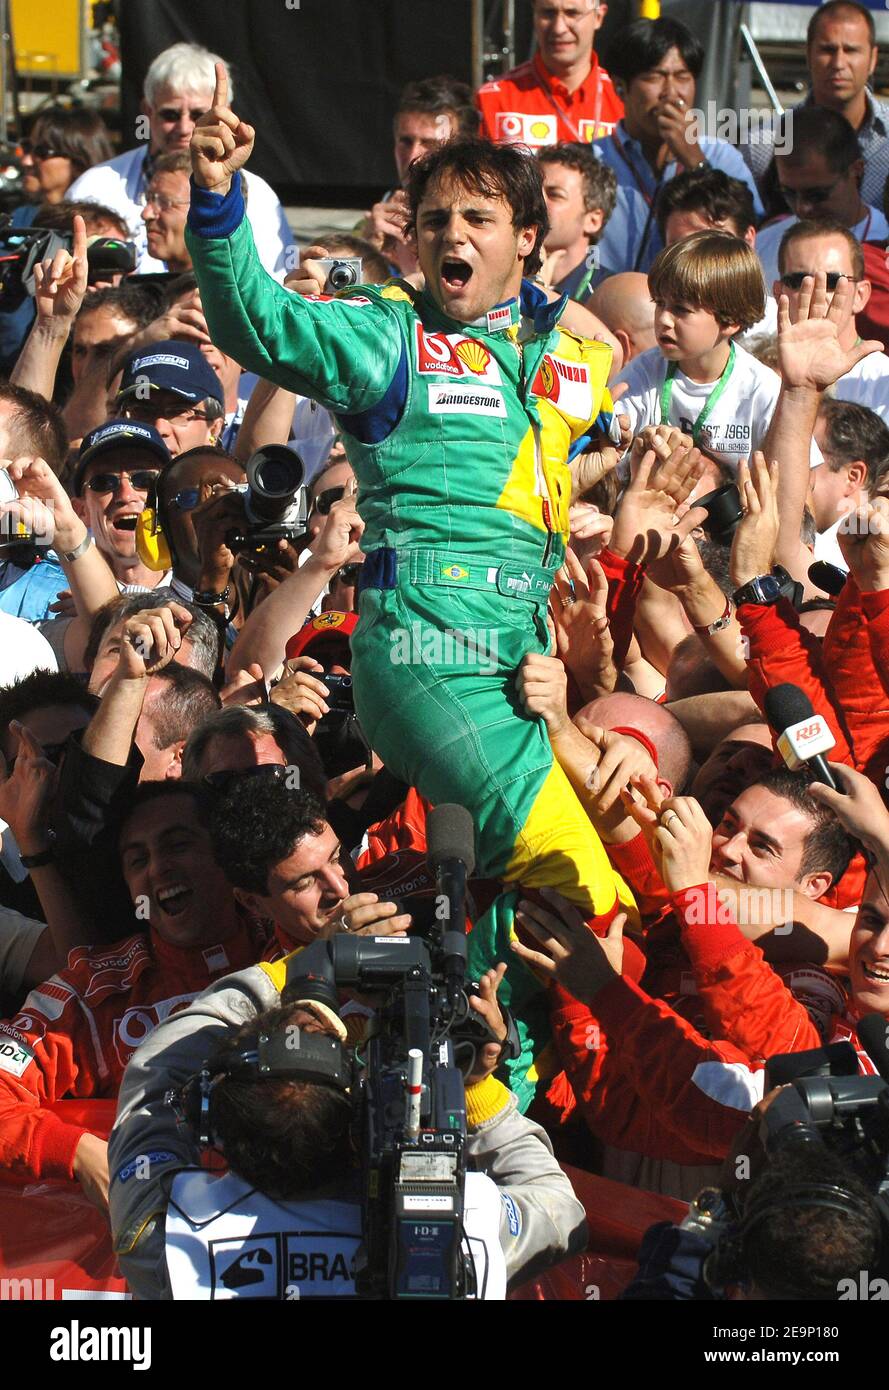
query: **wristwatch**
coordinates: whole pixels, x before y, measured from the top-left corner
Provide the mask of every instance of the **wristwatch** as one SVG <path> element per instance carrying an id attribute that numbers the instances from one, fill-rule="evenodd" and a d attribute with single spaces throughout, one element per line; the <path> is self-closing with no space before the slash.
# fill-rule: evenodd
<path id="1" fill-rule="evenodd" d="M 755 577 L 736 589 L 731 598 L 737 608 L 746 603 L 753 603 L 763 606 L 772 606 L 783 596 L 788 596 L 793 592 L 794 582 L 789 574 L 782 566 L 778 565 L 769 573 Z"/>
<path id="2" fill-rule="evenodd" d="M 227 603 L 231 596 L 232 590 L 231 584 L 227 584 L 224 590 L 218 592 L 195 590 L 192 595 L 192 602 L 198 607 L 213 607 Z"/>
<path id="3" fill-rule="evenodd" d="M 44 867 L 52 862 L 55 857 L 55 833 L 51 830 L 47 832 L 48 846 L 43 850 L 31 855 L 20 855 L 20 863 L 27 870 Z"/>
<path id="4" fill-rule="evenodd" d="M 91 534 L 88 530 L 86 534 L 80 543 L 70 552 L 62 552 L 62 558 L 66 561 L 70 563 L 75 561 L 89 549 L 92 544 L 93 539 Z"/>

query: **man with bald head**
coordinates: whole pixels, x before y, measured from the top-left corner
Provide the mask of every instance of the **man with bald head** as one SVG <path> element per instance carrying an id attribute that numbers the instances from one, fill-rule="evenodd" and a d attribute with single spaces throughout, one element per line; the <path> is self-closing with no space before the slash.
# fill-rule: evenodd
<path id="1" fill-rule="evenodd" d="M 658 772 L 658 781 L 662 788 L 669 787 L 666 796 L 681 793 L 687 782 L 693 759 L 690 741 L 682 725 L 672 712 L 649 698 L 626 692 L 617 692 L 595 698 L 574 716 L 574 724 L 585 737 L 592 728 L 602 728 L 637 738 L 650 753 L 653 748 Z"/>
<path id="2" fill-rule="evenodd" d="M 649 292 L 647 277 L 644 273 L 627 271 L 610 276 L 599 284 L 588 301 L 588 307 L 600 319 L 619 341 L 624 355 L 624 367 L 635 357 L 656 346 L 654 327 L 655 308 Z"/>

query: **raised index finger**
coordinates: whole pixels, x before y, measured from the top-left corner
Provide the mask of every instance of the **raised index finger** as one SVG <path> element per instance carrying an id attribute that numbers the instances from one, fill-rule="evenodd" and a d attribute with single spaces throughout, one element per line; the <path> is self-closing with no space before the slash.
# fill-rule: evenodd
<path id="1" fill-rule="evenodd" d="M 228 104 L 228 75 L 224 62 L 218 61 L 215 65 L 215 70 L 216 78 L 213 102 L 214 107 L 221 106 L 226 107 Z"/>
<path id="2" fill-rule="evenodd" d="M 28 756 L 35 758 L 40 758 L 44 757 L 42 745 L 33 733 L 25 726 L 13 720 L 11 726 L 18 733 L 19 741 L 19 757 L 23 752 Z"/>

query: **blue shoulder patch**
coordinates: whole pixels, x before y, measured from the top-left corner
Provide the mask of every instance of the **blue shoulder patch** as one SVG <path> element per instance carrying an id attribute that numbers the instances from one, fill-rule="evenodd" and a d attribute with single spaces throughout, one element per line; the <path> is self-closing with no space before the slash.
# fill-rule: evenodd
<path id="1" fill-rule="evenodd" d="M 506 1213 L 508 1224 L 510 1234 L 514 1237 L 518 1237 L 521 1231 L 521 1218 L 520 1213 L 514 1201 L 508 1193 L 501 1191 L 500 1196 Z"/>
<path id="2" fill-rule="evenodd" d="M 148 1153 L 138 1155 L 127 1163 L 118 1171 L 117 1180 L 124 1184 L 137 1174 L 142 1172 L 145 1165 L 149 1167 L 154 1164 L 176 1161 L 178 1156 L 168 1151 L 152 1151 Z"/>
<path id="3" fill-rule="evenodd" d="M 408 371 L 407 348 L 403 342 L 396 371 L 385 394 L 377 404 L 365 411 L 350 415 L 338 414 L 336 418 L 345 430 L 362 443 L 369 445 L 379 443 L 390 435 L 399 423 L 407 400 L 408 388 Z"/>

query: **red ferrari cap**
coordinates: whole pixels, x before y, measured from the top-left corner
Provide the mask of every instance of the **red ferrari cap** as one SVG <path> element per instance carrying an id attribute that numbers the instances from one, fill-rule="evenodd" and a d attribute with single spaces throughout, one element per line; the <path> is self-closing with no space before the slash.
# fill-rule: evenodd
<path id="1" fill-rule="evenodd" d="M 295 634 L 287 642 L 285 654 L 288 659 L 296 657 L 324 642 L 333 640 L 350 639 L 358 622 L 358 613 L 334 611 L 323 612 L 311 619 Z"/>

